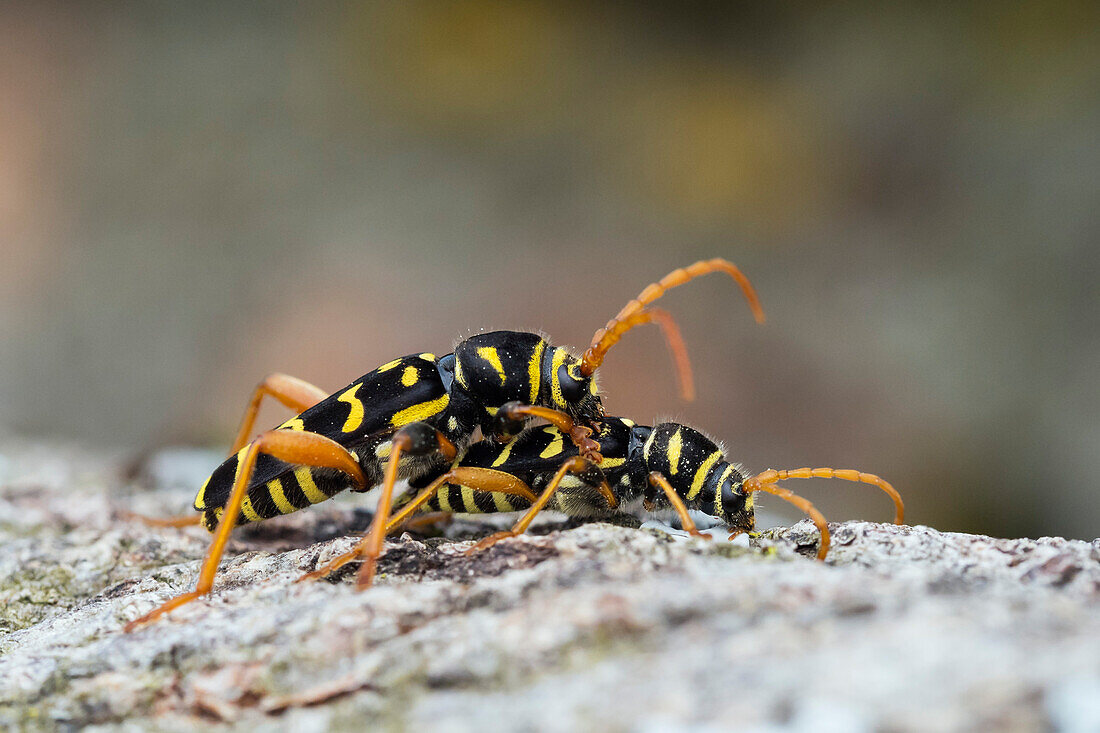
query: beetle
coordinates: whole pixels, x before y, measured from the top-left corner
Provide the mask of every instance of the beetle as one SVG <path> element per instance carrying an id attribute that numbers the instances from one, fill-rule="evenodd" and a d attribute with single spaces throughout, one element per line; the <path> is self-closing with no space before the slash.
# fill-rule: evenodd
<path id="1" fill-rule="evenodd" d="M 204 526 L 214 535 L 194 590 L 176 597 L 126 625 L 127 632 L 209 592 L 231 531 L 237 524 L 265 520 L 324 501 L 343 490 L 366 491 L 381 483 L 383 487 L 369 536 L 361 585 L 369 586 L 382 545 L 385 517 L 389 515 L 396 480 L 422 477 L 447 465 L 468 447 L 478 427 L 493 445 L 510 438 L 498 432 L 497 412 L 502 404 L 518 400 L 554 410 L 569 418 L 568 438 L 581 454 L 595 459 L 590 435 L 604 414 L 594 376 L 608 352 L 629 329 L 652 321 L 663 327 L 680 369 L 682 391 L 690 397 L 690 373 L 677 328 L 667 313 L 649 306 L 668 291 L 705 274 L 725 271 L 740 287 L 758 323 L 765 317 L 751 282 L 733 263 L 718 257 L 678 269 L 646 287 L 595 334 L 588 349 L 579 358 L 565 348 L 552 346 L 540 334 L 514 331 L 480 333 L 458 342 L 453 352 L 442 357 L 426 352 L 393 359 L 330 395 L 303 380 L 280 374 L 269 375 L 253 391 L 228 459 L 215 470 L 199 491 L 194 504 Z M 265 397 L 272 397 L 298 413 L 294 417 L 250 440 L 259 408 Z M 174 525 L 201 523 L 196 519 L 159 522 Z"/>
<path id="2" fill-rule="evenodd" d="M 568 439 L 571 421 L 567 415 L 551 410 L 511 403 L 501 406 L 497 419 L 502 432 L 522 430 L 514 441 L 502 446 L 488 442 L 475 443 L 449 467 L 410 482 L 411 491 L 400 500 L 401 510 L 387 522 L 387 533 L 401 526 L 418 511 L 473 514 L 518 511 L 526 511 L 510 530 L 499 532 L 476 543 L 470 551 L 484 550 L 503 539 L 523 534 L 539 511 L 550 508 L 574 517 L 598 518 L 612 515 L 618 507 L 640 501 L 647 511 L 672 508 L 679 516 L 682 528 L 694 536 L 710 537 L 699 532 L 687 510 L 695 509 L 724 521 L 733 535 L 755 529 L 754 493 L 764 490 L 796 505 L 811 517 L 821 534 L 817 559 L 825 560 L 830 542 L 828 526 L 820 512 L 808 501 L 776 483 L 789 478 L 836 478 L 875 485 L 893 499 L 896 525 L 904 522 L 904 503 L 892 485 L 876 475 L 848 469 L 812 468 L 766 471 L 746 477 L 739 466 L 730 462 L 724 449 L 701 432 L 681 423 L 666 422 L 653 426 L 638 425 L 628 418 L 604 416 L 599 431 L 590 436 L 596 449 L 587 453 Z M 364 554 L 366 540 L 302 579 L 317 579 Z M 485 475 L 500 474 L 496 481 L 508 491 L 488 491 Z M 527 417 L 546 418 L 550 424 L 523 429 Z"/>

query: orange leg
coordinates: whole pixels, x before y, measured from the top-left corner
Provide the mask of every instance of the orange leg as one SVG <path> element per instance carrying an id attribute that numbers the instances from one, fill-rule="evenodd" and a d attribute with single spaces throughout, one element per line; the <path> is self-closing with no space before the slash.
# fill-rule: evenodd
<path id="1" fill-rule="evenodd" d="M 690 266 L 673 271 L 659 281 L 648 286 L 601 329 L 596 332 L 589 348 L 584 354 L 580 368 L 582 374 L 589 376 L 595 372 L 609 349 L 627 331 L 639 322 L 629 320 L 644 308 L 661 297 L 670 289 L 685 284 L 702 275 L 720 271 L 729 274 L 741 288 L 758 323 L 764 323 L 765 316 L 754 289 L 747 277 L 733 264 L 721 257 L 709 260 L 696 262 Z"/>
<path id="2" fill-rule="evenodd" d="M 665 477 L 657 471 L 649 473 L 648 479 L 651 484 L 662 489 L 681 520 L 682 528 L 692 536 L 701 537 L 705 539 L 712 539 L 710 535 L 706 535 L 698 531 L 694 522 L 691 518 L 683 501 Z"/>
<path id="3" fill-rule="evenodd" d="M 556 491 L 565 475 L 570 472 L 577 473 L 582 472 L 587 469 L 590 464 L 584 459 L 580 457 L 574 457 L 565 461 L 551 479 L 537 500 L 511 530 L 494 533 L 478 542 L 464 553 L 468 555 L 487 548 L 506 538 L 517 536 L 524 533 L 537 514 L 543 510 Z"/>
<path id="4" fill-rule="evenodd" d="M 805 479 L 810 478 L 836 478 L 849 481 L 865 483 L 876 486 L 890 496 L 895 506 L 895 513 L 894 524 L 901 525 L 904 521 L 904 506 L 901 496 L 893 486 L 878 476 L 849 469 L 835 469 L 826 467 L 818 468 L 808 468 L 803 468 L 779 471 L 770 469 L 751 478 L 758 483 L 767 484 L 793 478 Z"/>
<path id="5" fill-rule="evenodd" d="M 579 425 L 567 414 L 552 408 L 526 405 L 516 402 L 511 402 L 501 406 L 497 414 L 499 419 L 507 428 L 506 432 L 514 435 L 523 429 L 525 419 L 531 417 L 541 418 L 558 428 L 561 433 L 568 436 L 578 448 L 580 455 L 597 466 L 602 460 L 599 444 L 591 438 L 592 428 Z M 613 508 L 618 504 L 609 491 L 603 493 Z"/>
<path id="6" fill-rule="evenodd" d="M 325 391 L 309 383 L 292 376 L 279 373 L 270 374 L 256 386 L 241 421 L 230 455 L 237 453 L 249 441 L 260 406 L 264 396 L 271 396 L 287 407 L 299 413 L 320 402 L 329 396 Z"/>
<path id="7" fill-rule="evenodd" d="M 399 469 L 400 458 L 403 453 L 422 456 L 437 452 L 448 462 L 455 458 L 458 449 L 440 432 L 426 423 L 414 422 L 401 427 L 391 439 L 391 449 L 384 476 L 382 491 L 370 529 L 361 544 L 360 554 L 366 556 L 358 577 L 359 590 L 369 587 L 372 582 L 378 558 L 382 551 L 393 500 L 393 493 Z"/>
<path id="8" fill-rule="evenodd" d="M 382 491 L 370 529 L 360 544 L 361 552 L 366 558 L 360 570 L 357 581 L 359 589 L 365 589 L 372 584 L 377 561 L 381 553 L 384 541 L 386 527 L 391 510 L 394 486 L 396 482 L 401 454 L 411 447 L 412 441 L 405 432 L 399 431 L 392 440 L 392 447 L 385 473 Z"/>
<path id="9" fill-rule="evenodd" d="M 198 513 L 173 517 L 160 518 L 152 517 L 128 511 L 122 511 L 118 513 L 119 518 L 128 521 L 137 521 L 152 527 L 162 527 L 181 528 L 191 526 L 200 526 L 202 519 L 202 515 Z"/>
<path id="10" fill-rule="evenodd" d="M 391 535 L 398 529 L 410 530 L 416 532 L 422 532 L 427 528 L 436 528 L 442 524 L 449 524 L 453 519 L 453 512 L 429 512 L 413 518 L 409 519 L 402 523 L 391 527 L 392 521 L 387 525 L 387 536 Z"/>
<path id="11" fill-rule="evenodd" d="M 239 462 L 234 484 L 201 570 L 195 590 L 172 599 L 149 613 L 127 624 L 125 628 L 127 632 L 210 592 L 230 534 L 236 524 L 240 509 L 247 492 L 258 455 L 264 453 L 291 464 L 336 469 L 348 474 L 357 485 L 365 488 L 366 478 L 359 464 L 344 447 L 319 434 L 300 431 L 275 430 L 262 433 L 250 444 Z"/>
<path id="12" fill-rule="evenodd" d="M 538 499 L 523 482 L 514 476 L 490 469 L 456 467 L 441 475 L 420 491 L 414 499 L 385 523 L 385 535 L 392 533 L 411 517 L 446 484 L 456 484 L 473 487 L 477 491 L 504 493 L 521 497 L 533 503 Z M 309 580 L 315 580 L 330 574 L 349 562 L 361 557 L 369 551 L 371 536 L 369 532 L 355 547 L 333 559 L 320 568 L 301 577 L 298 582 Z"/>

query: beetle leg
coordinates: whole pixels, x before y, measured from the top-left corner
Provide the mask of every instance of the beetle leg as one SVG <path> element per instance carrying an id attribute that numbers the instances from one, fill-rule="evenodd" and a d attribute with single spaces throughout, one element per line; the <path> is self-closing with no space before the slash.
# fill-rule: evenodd
<path id="1" fill-rule="evenodd" d="M 199 526 L 202 522 L 203 514 L 192 513 L 192 514 L 158 518 L 127 511 L 119 511 L 116 516 L 125 521 L 137 521 L 152 527 L 158 527 L 181 528 L 191 526 Z"/>
<path id="2" fill-rule="evenodd" d="M 591 428 L 579 425 L 566 413 L 552 408 L 526 405 L 518 402 L 509 402 L 499 408 L 496 420 L 506 434 L 516 434 L 522 429 L 523 421 L 530 417 L 543 418 L 556 427 L 576 445 L 581 456 L 590 462 L 598 465 L 602 460 L 599 444 L 591 438 L 593 432 Z"/>
<path id="3" fill-rule="evenodd" d="M 550 480 L 536 501 L 513 527 L 511 530 L 498 532 L 483 539 L 466 551 L 468 555 L 487 548 L 506 538 L 517 536 L 524 533 L 537 514 L 543 510 L 558 488 L 565 475 L 570 472 L 577 473 L 584 471 L 590 464 L 583 458 L 576 456 L 565 461 Z"/>
<path id="4" fill-rule="evenodd" d="M 649 474 L 648 479 L 651 484 L 662 489 L 670 503 L 678 514 L 683 530 L 694 536 L 712 540 L 710 535 L 702 534 L 697 528 L 681 498 L 663 475 L 655 471 Z"/>
<path id="5" fill-rule="evenodd" d="M 330 396 L 322 389 L 295 377 L 279 373 L 273 373 L 266 376 L 255 388 L 243 416 L 229 456 L 235 454 L 247 443 L 253 429 L 260 406 L 264 396 L 271 396 L 287 407 L 299 414 Z"/>
<path id="6" fill-rule="evenodd" d="M 453 461 L 457 454 L 457 447 L 438 430 L 425 422 L 414 422 L 403 426 L 392 436 L 390 451 L 384 474 L 382 489 L 371 526 L 367 534 L 355 549 L 356 554 L 365 555 L 365 560 L 358 575 L 358 587 L 363 590 L 372 584 L 377 561 L 382 552 L 387 525 L 392 507 L 394 486 L 397 480 L 402 453 L 422 457 L 436 452 L 448 461 Z"/>
<path id="7" fill-rule="evenodd" d="M 504 493 L 520 497 L 533 503 L 538 500 L 523 481 L 509 474 L 491 469 L 456 467 L 445 472 L 420 491 L 415 498 L 385 523 L 385 534 L 388 535 L 399 528 L 436 494 L 441 487 L 450 484 L 469 486 L 477 491 Z M 330 574 L 349 562 L 365 555 L 369 556 L 374 528 L 373 523 L 371 530 L 355 547 L 331 560 L 320 568 L 301 577 L 299 581 L 314 580 Z M 381 514 L 376 512 L 376 521 Z"/>
<path id="8" fill-rule="evenodd" d="M 127 632 L 197 598 L 209 593 L 231 532 L 236 524 L 241 507 L 247 493 L 258 455 L 263 453 L 292 464 L 339 470 L 349 475 L 355 483 L 361 486 L 366 485 L 366 478 L 359 464 L 343 446 L 319 434 L 301 431 L 274 430 L 263 433 L 249 444 L 239 463 L 232 490 L 223 510 L 211 544 L 201 568 L 195 589 L 172 599 L 150 612 L 126 625 Z"/>

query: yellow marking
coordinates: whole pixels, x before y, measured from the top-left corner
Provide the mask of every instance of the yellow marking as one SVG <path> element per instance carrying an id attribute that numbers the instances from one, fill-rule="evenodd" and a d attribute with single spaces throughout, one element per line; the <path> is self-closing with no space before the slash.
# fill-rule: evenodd
<path id="1" fill-rule="evenodd" d="M 281 480 L 275 479 L 266 483 L 270 494 L 280 514 L 289 514 L 297 511 L 297 508 L 288 501 L 285 495 Z"/>
<path id="2" fill-rule="evenodd" d="M 361 386 L 361 383 L 356 383 L 343 392 L 337 399 L 350 405 L 350 412 L 346 421 L 341 430 L 346 433 L 356 430 L 362 423 L 364 416 L 364 405 L 355 395 L 357 391 Z"/>
<path id="3" fill-rule="evenodd" d="M 562 408 L 566 406 L 562 393 L 559 375 L 559 368 L 564 363 L 567 353 L 565 349 L 560 347 L 555 349 L 552 359 L 551 370 L 551 386 L 552 398 L 555 406 Z"/>
<path id="4" fill-rule="evenodd" d="M 468 388 L 464 373 L 462 370 L 462 363 L 461 359 L 456 358 L 454 364 L 454 378 L 457 383 L 464 388 Z"/>
<path id="5" fill-rule="evenodd" d="M 626 462 L 626 458 L 604 458 L 600 464 L 601 469 L 618 467 L 622 465 Z"/>
<path id="6" fill-rule="evenodd" d="M 678 473 L 680 459 L 682 448 L 682 438 L 681 429 L 679 427 L 669 440 L 667 451 L 670 464 L 670 474 L 674 475 Z"/>
<path id="7" fill-rule="evenodd" d="M 402 374 L 401 381 L 402 385 L 409 387 L 413 385 L 418 381 L 419 373 L 415 367 L 410 366 L 405 368 Z"/>
<path id="8" fill-rule="evenodd" d="M 449 395 L 445 393 L 435 400 L 427 401 L 396 412 L 391 419 L 391 426 L 400 427 L 410 423 L 424 420 L 444 410 L 449 402 Z"/>
<path id="9" fill-rule="evenodd" d="M 448 421 L 448 429 L 452 431 L 457 430 L 458 424 L 456 417 L 451 416 Z"/>
<path id="10" fill-rule="evenodd" d="M 203 484 L 202 484 L 194 502 L 194 507 L 198 510 L 206 510 L 205 499 L 205 492 L 211 479 L 209 476 Z"/>
<path id="11" fill-rule="evenodd" d="M 508 459 L 516 441 L 513 440 L 508 442 L 496 459 L 492 462 L 491 466 L 495 468 L 504 464 Z"/>
<path id="12" fill-rule="evenodd" d="M 647 462 L 649 461 L 651 449 L 656 437 L 656 432 L 654 429 L 650 434 L 644 444 L 643 449 L 643 456 Z"/>
<path id="13" fill-rule="evenodd" d="M 498 492 L 494 492 L 492 495 L 497 510 L 501 512 L 511 512 L 516 510 L 509 500 L 508 495 Z"/>
<path id="14" fill-rule="evenodd" d="M 252 505 L 250 497 L 246 496 L 241 504 L 240 515 L 247 520 L 251 522 L 261 522 L 263 519 L 256 511 Z"/>
<path id="15" fill-rule="evenodd" d="M 563 449 L 563 437 L 561 433 L 555 430 L 553 439 L 551 442 L 540 454 L 540 458 L 547 458 L 555 456 L 561 453 Z"/>
<path id="16" fill-rule="evenodd" d="M 461 496 L 463 505 L 467 513 L 480 513 L 481 511 L 477 506 L 475 502 L 473 488 L 463 485 L 461 488 Z"/>
<path id="17" fill-rule="evenodd" d="M 399 358 L 389 362 L 379 367 L 379 368 L 375 371 L 379 373 L 387 371 L 396 367 L 400 365 L 404 360 Z"/>
<path id="18" fill-rule="evenodd" d="M 392 441 L 380 444 L 376 447 L 375 452 L 376 457 L 383 460 L 387 458 L 392 451 Z"/>
<path id="19" fill-rule="evenodd" d="M 294 470 L 295 477 L 303 493 L 311 504 L 317 504 L 330 498 L 318 488 L 308 467 L 300 467 Z"/>
<path id="20" fill-rule="evenodd" d="M 733 466 L 730 464 L 718 479 L 715 494 L 714 503 L 716 516 L 722 516 L 722 496 L 721 488 L 724 482 L 733 470 Z"/>
<path id="21" fill-rule="evenodd" d="M 305 429 L 304 423 L 300 417 L 296 416 L 280 425 L 277 429 L 285 429 L 297 431 L 304 431 Z"/>
<path id="22" fill-rule="evenodd" d="M 729 465 L 726 470 L 722 473 L 717 482 L 718 486 L 720 487 L 730 475 L 733 471 L 733 466 Z"/>
<path id="23" fill-rule="evenodd" d="M 429 361 L 434 363 L 436 360 L 436 355 L 430 352 L 427 352 L 419 354 L 419 358 L 423 360 Z"/>
<path id="24" fill-rule="evenodd" d="M 687 496 L 687 500 L 693 500 L 701 490 L 707 474 L 713 465 L 722 458 L 722 451 L 715 451 L 706 458 L 700 465 L 693 479 L 693 481 Z"/>
<path id="25" fill-rule="evenodd" d="M 454 511 L 451 506 L 449 500 L 449 485 L 443 485 L 437 492 L 436 496 L 440 511 L 447 512 L 452 512 Z"/>
<path id="26" fill-rule="evenodd" d="M 498 353 L 496 347 L 478 347 L 477 352 L 479 356 L 489 362 L 497 373 L 503 386 L 506 380 L 506 375 Z"/>
<path id="27" fill-rule="evenodd" d="M 485 409 L 487 413 L 491 416 L 495 416 L 499 411 L 499 407 L 490 406 L 486 406 Z"/>
<path id="28" fill-rule="evenodd" d="M 530 390 L 528 403 L 532 405 L 537 404 L 540 384 L 541 364 L 546 342 L 540 339 L 535 348 L 528 366 L 529 386 Z"/>
<path id="29" fill-rule="evenodd" d="M 620 418 L 620 420 L 624 426 L 632 428 L 635 424 L 634 421 L 626 418 Z"/>

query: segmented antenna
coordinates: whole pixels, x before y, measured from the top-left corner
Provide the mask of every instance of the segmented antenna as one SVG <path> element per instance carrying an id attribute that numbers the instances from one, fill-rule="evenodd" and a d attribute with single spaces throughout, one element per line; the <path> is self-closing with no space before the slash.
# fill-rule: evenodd
<path id="1" fill-rule="evenodd" d="M 733 264 L 721 257 L 697 262 L 685 268 L 675 270 L 657 282 L 650 284 L 635 298 L 626 304 L 617 316 L 594 334 L 591 345 L 582 358 L 579 370 L 584 376 L 591 376 L 599 367 L 610 348 L 632 327 L 648 321 L 636 319 L 646 306 L 660 298 L 670 289 L 685 284 L 702 275 L 720 271 L 729 274 L 740 287 L 758 323 L 764 323 L 765 316 L 753 286 L 746 276 Z"/>

